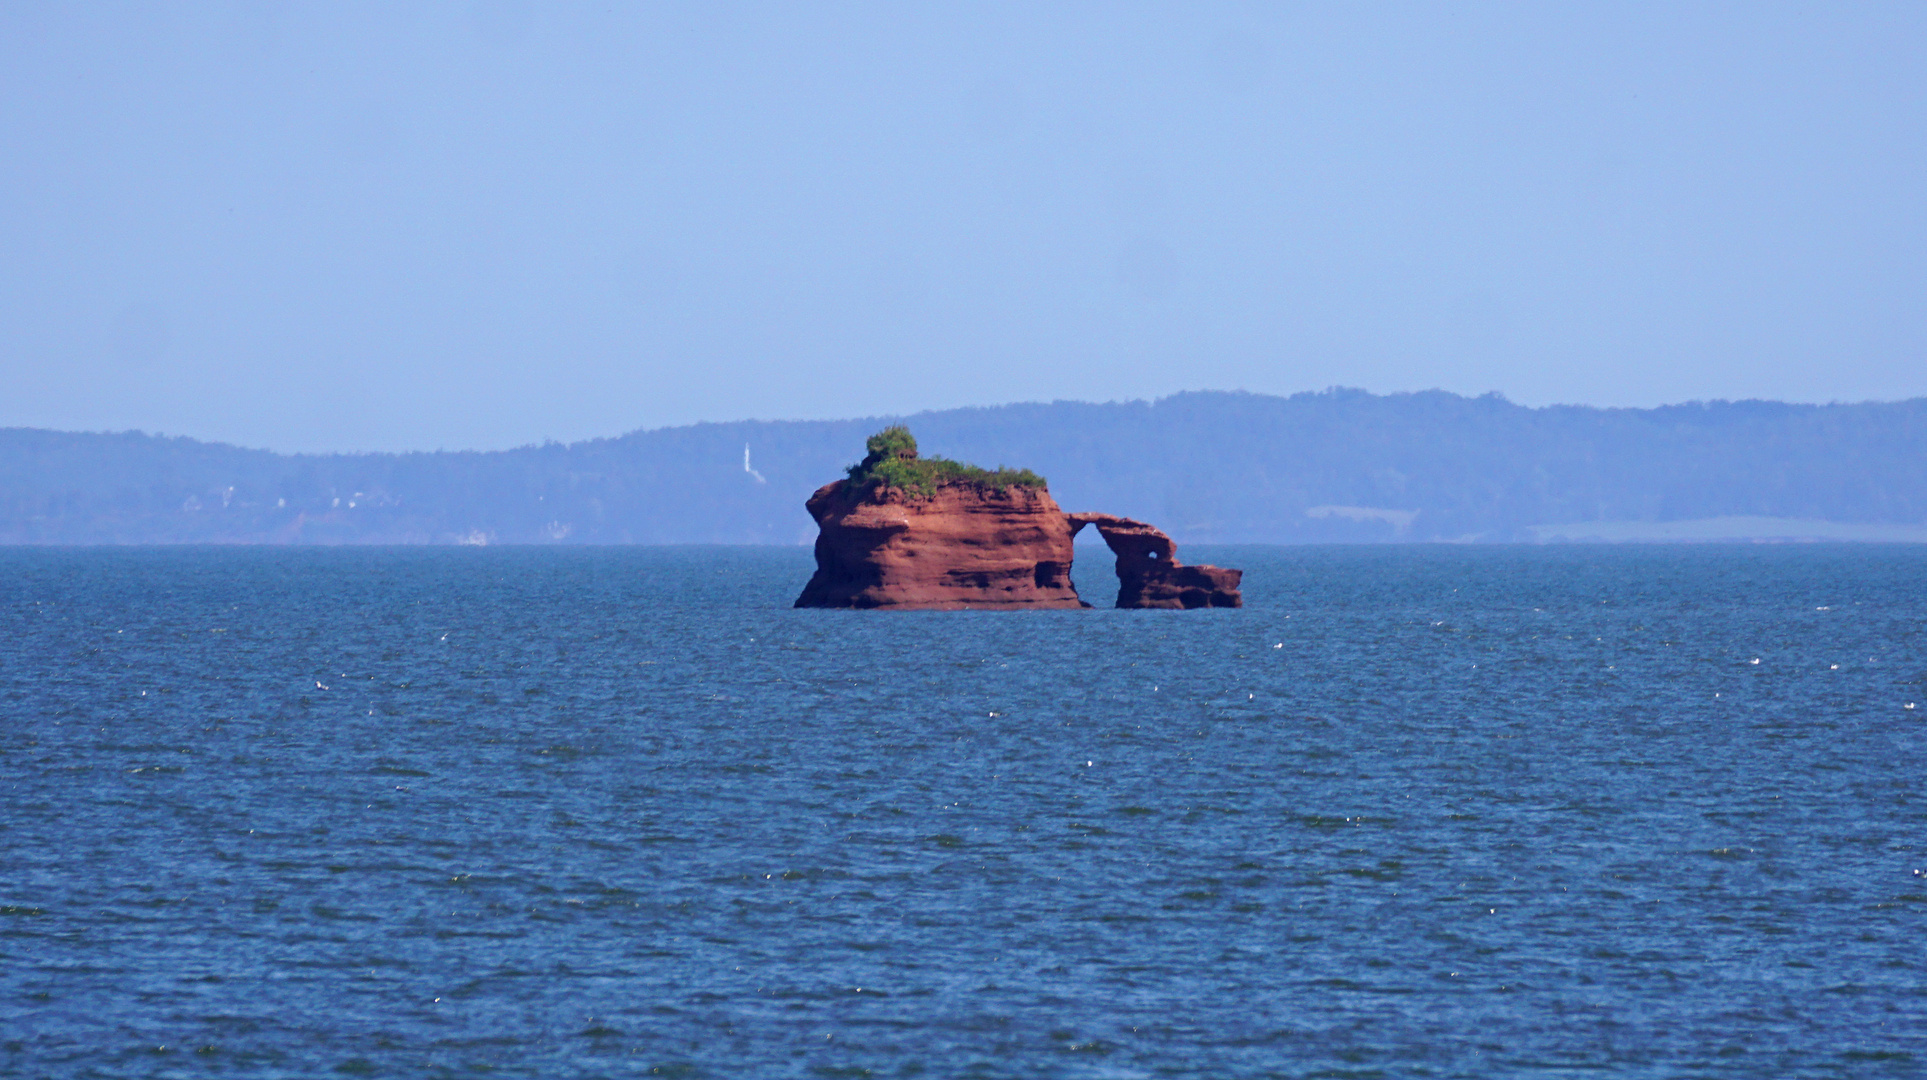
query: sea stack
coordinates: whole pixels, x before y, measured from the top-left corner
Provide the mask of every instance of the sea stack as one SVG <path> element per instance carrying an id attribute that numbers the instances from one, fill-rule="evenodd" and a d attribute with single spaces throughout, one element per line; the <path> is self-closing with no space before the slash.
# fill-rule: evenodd
<path id="1" fill-rule="evenodd" d="M 794 605 L 800 607 L 1017 610 L 1084 607 L 1071 583 L 1072 533 L 1069 520 L 1053 501 L 1042 478 L 1026 470 L 985 470 L 940 458 L 920 458 L 911 432 L 897 425 L 869 438 L 865 459 L 849 469 L 849 477 L 819 488 L 806 503 L 820 530 L 815 546 L 817 569 Z"/>
<path id="2" fill-rule="evenodd" d="M 1118 608 L 1241 607 L 1241 571 L 1179 564 L 1172 539 L 1149 524 L 1108 514 L 1065 514 L 1052 499 L 1043 478 L 1027 470 L 987 470 L 941 458 L 920 458 L 913 435 L 896 425 L 869 438 L 866 458 L 849 468 L 848 477 L 817 489 L 806 504 L 820 531 L 815 546 L 817 569 L 794 606 L 912 610 L 984 609 L 997 610 L 1084 608 L 1070 578 L 1074 534 L 1086 524 L 1095 525 L 1117 558 Z"/>

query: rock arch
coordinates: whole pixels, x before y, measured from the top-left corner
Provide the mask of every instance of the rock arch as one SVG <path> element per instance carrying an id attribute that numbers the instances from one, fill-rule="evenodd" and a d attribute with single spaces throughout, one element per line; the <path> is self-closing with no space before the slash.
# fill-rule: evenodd
<path id="1" fill-rule="evenodd" d="M 1101 513 L 1067 513 L 1073 538 L 1086 524 L 1095 526 L 1116 557 L 1116 571 L 1119 581 L 1117 608 L 1168 608 L 1241 607 L 1241 571 L 1206 565 L 1186 566 L 1176 558 L 1176 544 L 1164 532 L 1142 521 Z"/>

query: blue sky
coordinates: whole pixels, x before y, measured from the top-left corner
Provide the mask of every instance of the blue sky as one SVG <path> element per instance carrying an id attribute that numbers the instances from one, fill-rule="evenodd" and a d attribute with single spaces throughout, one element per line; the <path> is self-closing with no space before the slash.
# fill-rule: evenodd
<path id="1" fill-rule="evenodd" d="M 1286 393 L 1335 385 L 1503 393 L 1517 402 L 1646 405 L 1702 398 L 1891 399 L 1927 395 L 1927 4 L 889 5 L 335 4 L 42 5 L 12 0 L 0 21 L 0 426 L 153 430 L 286 450 L 488 448 L 704 420 L 837 417 L 1052 398 L 1112 400 L 1207 388 Z"/>

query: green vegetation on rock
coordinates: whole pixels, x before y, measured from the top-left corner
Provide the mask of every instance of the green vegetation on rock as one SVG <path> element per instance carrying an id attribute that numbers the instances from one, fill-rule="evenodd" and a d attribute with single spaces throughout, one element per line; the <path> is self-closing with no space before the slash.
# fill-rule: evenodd
<path id="1" fill-rule="evenodd" d="M 931 496 L 940 484 L 962 482 L 1002 491 L 1013 486 L 1043 488 L 1046 480 L 1030 470 L 1001 468 L 990 470 L 940 457 L 919 458 L 916 439 L 904 425 L 893 425 L 869 437 L 866 443 L 867 455 L 861 462 L 848 467 L 849 483 L 856 488 L 873 483 L 899 488 L 921 496 Z"/>

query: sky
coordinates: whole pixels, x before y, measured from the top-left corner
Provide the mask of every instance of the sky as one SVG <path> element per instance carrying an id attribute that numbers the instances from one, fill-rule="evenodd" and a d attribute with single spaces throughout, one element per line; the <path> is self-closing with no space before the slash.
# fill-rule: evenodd
<path id="1" fill-rule="evenodd" d="M 296 3 L 50 4 L 11 0 L 0 6 L 0 426 L 152 431 L 289 451 L 487 449 L 702 421 L 855 417 L 1017 401 L 1141 399 L 1196 389 L 1498 392 L 1517 402 L 1641 406 L 1700 399 L 1894 400 L 1927 394 L 1927 4 L 925 4 Z"/>

